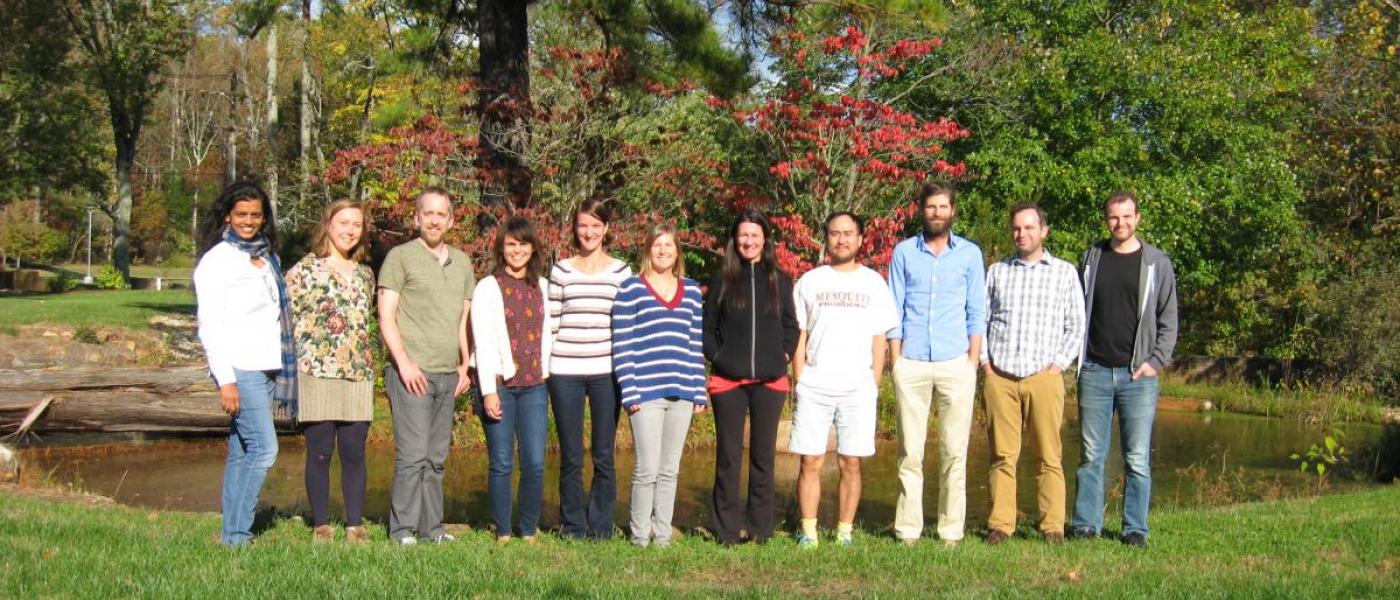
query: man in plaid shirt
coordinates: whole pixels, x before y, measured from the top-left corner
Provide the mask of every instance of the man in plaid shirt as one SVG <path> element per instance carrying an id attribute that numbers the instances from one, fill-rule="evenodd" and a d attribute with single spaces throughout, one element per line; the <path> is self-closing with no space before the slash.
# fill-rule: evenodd
<path id="1" fill-rule="evenodd" d="M 980 362 L 984 375 L 983 394 L 993 452 L 990 474 L 991 508 L 986 543 L 996 545 L 1006 540 L 1016 528 L 1016 469 L 1022 443 L 1022 429 L 1029 429 L 1039 461 L 1037 481 L 1040 518 L 1038 529 L 1049 543 L 1060 543 L 1064 541 L 1066 491 L 1061 459 L 1061 429 L 1065 396 L 1062 373 L 1071 367 L 1077 357 L 1085 326 L 1084 298 L 1075 266 L 1046 252 L 1043 243 L 1049 231 L 1044 210 L 1034 203 L 1016 205 L 1011 212 L 1011 231 L 1017 254 L 991 265 L 986 276 L 988 328 Z"/>

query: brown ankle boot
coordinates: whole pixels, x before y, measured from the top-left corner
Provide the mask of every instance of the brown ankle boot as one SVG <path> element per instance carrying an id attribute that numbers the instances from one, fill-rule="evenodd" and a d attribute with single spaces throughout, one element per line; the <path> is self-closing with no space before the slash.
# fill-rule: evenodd
<path id="1" fill-rule="evenodd" d="M 368 534 L 363 526 L 346 527 L 346 543 L 354 545 L 367 544 L 369 540 Z"/>
<path id="2" fill-rule="evenodd" d="M 313 533 L 313 542 L 317 543 L 321 543 L 333 541 L 335 538 L 335 528 L 330 525 L 321 525 L 314 528 Z"/>

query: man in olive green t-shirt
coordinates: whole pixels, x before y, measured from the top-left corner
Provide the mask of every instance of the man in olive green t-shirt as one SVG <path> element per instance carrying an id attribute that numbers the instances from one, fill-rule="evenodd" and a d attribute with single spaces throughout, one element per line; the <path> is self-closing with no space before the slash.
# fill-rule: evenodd
<path id="1" fill-rule="evenodd" d="M 378 277 L 378 308 L 381 331 L 393 363 L 386 367 L 385 387 L 391 403 L 396 453 L 389 528 L 390 538 L 403 545 L 415 545 L 420 537 L 439 543 L 455 539 L 442 526 L 444 463 L 449 450 L 455 399 L 469 388 L 467 322 L 475 280 L 468 255 L 444 242 L 445 233 L 454 225 L 452 200 L 444 190 L 430 187 L 417 197 L 415 221 L 419 237 L 389 250 Z"/>

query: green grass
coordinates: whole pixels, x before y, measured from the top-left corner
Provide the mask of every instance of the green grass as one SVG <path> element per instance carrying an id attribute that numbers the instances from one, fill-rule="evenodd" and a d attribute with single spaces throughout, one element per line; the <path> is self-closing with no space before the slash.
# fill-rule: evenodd
<path id="1" fill-rule="evenodd" d="M 193 267 L 190 263 L 193 259 L 183 259 L 172 264 L 168 263 L 163 265 L 133 264 L 130 268 L 132 277 L 145 278 L 162 277 L 188 279 L 192 276 Z M 87 263 L 77 262 L 79 263 L 68 263 L 57 266 L 78 274 L 79 278 L 86 273 Z M 92 267 L 94 278 L 104 265 L 95 263 Z"/>
<path id="2" fill-rule="evenodd" d="M 1384 401 L 1379 398 L 1303 389 L 1297 390 L 1264 388 L 1240 383 L 1193 384 L 1167 379 L 1162 383 L 1161 395 L 1212 401 L 1215 409 L 1237 413 L 1295 418 L 1316 422 L 1329 423 L 1358 421 L 1376 423 L 1385 423 Z"/>
<path id="3" fill-rule="evenodd" d="M 909 549 L 884 536 L 858 534 L 856 548 L 846 549 L 827 542 L 812 551 L 799 551 L 790 539 L 778 538 L 766 545 L 725 549 L 692 536 L 666 549 L 634 549 L 621 539 L 603 543 L 567 542 L 546 535 L 535 547 L 516 541 L 498 548 L 489 532 L 467 532 L 455 545 L 397 548 L 385 541 L 382 526 L 371 526 L 375 541 L 366 547 L 312 546 L 306 525 L 283 519 L 261 535 L 256 547 L 231 552 L 211 544 L 218 516 L 83 505 L 0 494 L 0 597 L 386 597 L 412 594 L 423 597 L 794 597 L 798 596 L 973 597 L 1268 597 L 1397 597 L 1400 593 L 1400 487 L 1393 486 L 1351 494 L 1282 502 L 1154 513 L 1151 548 L 1137 551 L 1107 539 L 1052 547 L 1036 539 L 1016 538 L 996 548 L 971 539 L 952 551 L 930 541 Z"/>
<path id="4" fill-rule="evenodd" d="M 61 294 L 41 294 L 5 297 L 0 297 L 0 327 L 45 323 L 80 326 L 126 327 L 136 329 L 146 329 L 151 315 L 172 313 L 193 314 L 195 309 L 194 294 L 188 290 L 128 290 L 124 291 L 77 291 Z"/>

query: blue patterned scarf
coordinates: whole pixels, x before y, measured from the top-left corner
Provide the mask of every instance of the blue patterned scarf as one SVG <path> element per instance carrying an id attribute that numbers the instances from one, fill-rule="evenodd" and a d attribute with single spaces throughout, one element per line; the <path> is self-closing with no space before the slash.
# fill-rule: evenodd
<path id="1" fill-rule="evenodd" d="M 281 353 L 282 367 L 276 379 L 274 398 L 294 420 L 297 415 L 297 401 L 298 395 L 296 358 L 292 316 L 289 296 L 286 289 L 279 260 L 276 254 L 270 251 L 269 240 L 261 232 L 253 240 L 246 240 L 238 236 L 230 227 L 225 227 L 223 241 L 232 245 L 239 250 L 253 257 L 266 260 L 273 270 L 279 295 L 281 332 Z"/>

